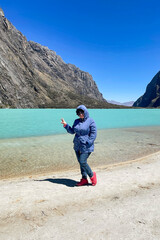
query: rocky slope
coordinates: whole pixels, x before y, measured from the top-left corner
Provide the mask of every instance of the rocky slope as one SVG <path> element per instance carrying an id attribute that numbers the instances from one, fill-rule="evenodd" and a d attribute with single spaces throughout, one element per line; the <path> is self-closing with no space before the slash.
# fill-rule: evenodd
<path id="1" fill-rule="evenodd" d="M 143 96 L 142 96 L 132 105 L 135 107 L 156 107 L 154 108 L 160 107 L 160 70 L 154 77 L 151 81 L 147 86 L 146 91 Z"/>
<path id="2" fill-rule="evenodd" d="M 5 17 L 2 10 L 0 8 L 0 107 L 5 108 L 5 107 L 20 108 L 53 108 L 60 107 L 64 108 L 66 107 L 71 108 L 83 103 L 88 107 L 104 108 L 117 107 L 108 103 L 107 102 L 99 91 L 96 84 L 89 73 L 83 71 L 71 64 L 67 64 L 53 51 L 37 43 L 30 41 L 28 42 L 25 36 L 14 27 Z"/>

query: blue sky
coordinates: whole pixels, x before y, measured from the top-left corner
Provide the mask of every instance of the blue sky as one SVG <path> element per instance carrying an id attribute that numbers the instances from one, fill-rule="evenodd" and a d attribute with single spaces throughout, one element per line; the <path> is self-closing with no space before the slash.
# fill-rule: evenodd
<path id="1" fill-rule="evenodd" d="M 42 1 L 33 0 L 22 1 L 16 0 L 3 0 L 0 4 L 6 16 L 18 30 L 20 30 L 27 38 L 27 40 L 32 40 L 50 48 L 60 55 L 65 62 L 74 64 L 82 70 L 90 73 L 97 84 L 100 91 L 106 99 L 111 100 L 111 99 L 122 102 L 133 100 L 134 101 L 144 93 L 147 85 L 160 69 L 160 16 L 159 12 L 160 6 L 160 1 L 156 0 L 79 0 Z"/>

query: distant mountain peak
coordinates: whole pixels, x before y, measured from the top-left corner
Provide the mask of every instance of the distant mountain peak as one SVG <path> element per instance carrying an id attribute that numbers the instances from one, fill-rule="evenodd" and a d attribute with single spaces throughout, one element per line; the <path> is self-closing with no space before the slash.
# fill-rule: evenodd
<path id="1" fill-rule="evenodd" d="M 123 103 L 115 101 L 116 100 L 108 100 L 106 101 L 112 104 L 118 105 L 131 107 L 133 105 L 134 101 L 123 102 Z"/>

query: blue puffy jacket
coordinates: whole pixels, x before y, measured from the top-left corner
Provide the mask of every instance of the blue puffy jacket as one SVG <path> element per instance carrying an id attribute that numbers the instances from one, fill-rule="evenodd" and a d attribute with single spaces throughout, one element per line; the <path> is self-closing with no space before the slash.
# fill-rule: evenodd
<path id="1" fill-rule="evenodd" d="M 75 134 L 74 141 L 73 139 L 74 146 L 74 150 L 76 151 L 80 151 L 81 153 L 92 152 L 94 151 L 94 140 L 96 139 L 97 133 L 97 129 L 94 120 L 89 117 L 89 113 L 87 109 L 84 105 L 81 105 L 76 108 L 78 109 L 82 109 L 84 112 L 84 119 L 79 118 L 75 120 L 73 126 L 71 127 L 67 124 L 65 127 L 65 128 L 69 134 Z"/>

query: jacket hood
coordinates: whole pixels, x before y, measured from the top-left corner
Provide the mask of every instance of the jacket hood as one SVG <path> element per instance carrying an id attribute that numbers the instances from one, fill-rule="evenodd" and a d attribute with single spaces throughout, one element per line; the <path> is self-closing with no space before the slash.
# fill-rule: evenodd
<path id="1" fill-rule="evenodd" d="M 79 105 L 77 108 L 77 110 L 80 109 L 84 111 L 84 119 L 85 121 L 88 117 L 89 119 L 89 113 L 87 109 L 84 105 Z"/>

